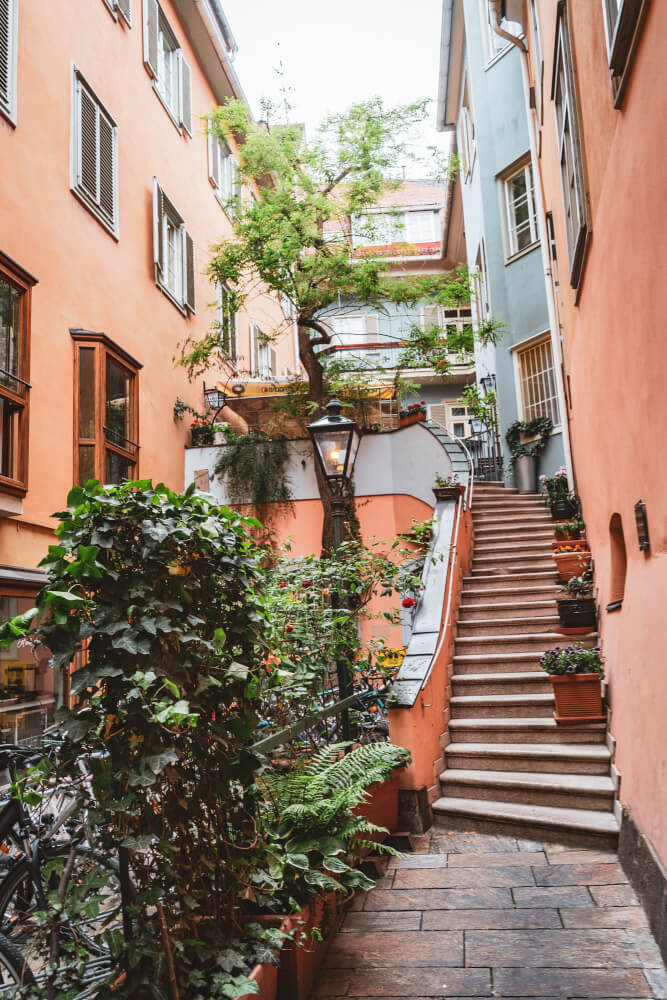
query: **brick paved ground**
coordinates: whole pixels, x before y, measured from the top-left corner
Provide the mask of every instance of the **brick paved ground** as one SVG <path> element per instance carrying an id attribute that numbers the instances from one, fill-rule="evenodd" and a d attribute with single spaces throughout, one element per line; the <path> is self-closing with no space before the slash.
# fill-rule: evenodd
<path id="1" fill-rule="evenodd" d="M 317 1000 L 356 998 L 375 1000 L 494 997 L 511 998 L 597 998 L 651 998 L 667 1000 L 667 974 L 642 910 L 613 852 L 528 841 L 507 837 L 439 830 L 419 840 L 415 854 L 391 863 L 388 873 L 371 893 L 357 895 L 334 940 L 313 997 Z"/>

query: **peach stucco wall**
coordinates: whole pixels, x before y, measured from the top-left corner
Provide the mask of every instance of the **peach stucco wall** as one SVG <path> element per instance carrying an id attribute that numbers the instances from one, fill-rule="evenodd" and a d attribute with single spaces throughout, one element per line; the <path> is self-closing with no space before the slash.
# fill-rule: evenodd
<path id="1" fill-rule="evenodd" d="M 41 527 L 50 525 L 49 515 L 62 507 L 73 477 L 73 347 L 68 328 L 102 331 L 144 365 L 139 377 L 139 475 L 183 488 L 183 452 L 189 419 L 175 425 L 171 412 L 177 395 L 203 410 L 202 377 L 190 385 L 183 369 L 175 369 L 173 359 L 184 339 L 205 334 L 214 324 L 214 289 L 206 274 L 211 245 L 231 228 L 208 180 L 207 141 L 201 117 L 216 102 L 171 0 L 160 2 L 192 69 L 193 138 L 179 133 L 156 95 L 143 63 L 141 0 L 133 2 L 133 27 L 114 21 L 103 0 L 27 0 L 19 8 L 18 124 L 15 129 L 0 116 L 0 160 L 4 181 L 0 188 L 0 249 L 38 279 L 32 297 L 29 491 L 24 501 L 23 535 L 15 522 L 0 521 L 0 562 L 32 566 L 48 542 Z M 119 223 L 120 237 L 117 243 L 70 191 L 70 110 L 73 64 L 78 68 L 118 124 Z M 152 181 L 154 174 L 183 217 L 195 241 L 197 315 L 185 318 L 155 285 L 152 240 Z M 261 296 L 253 298 L 252 317 L 269 331 L 283 319 L 278 303 Z M 279 366 L 296 368 L 291 334 L 279 346 Z M 239 316 L 240 351 L 247 353 L 248 315 Z M 28 525 L 38 526 L 30 539 Z"/>
<path id="2" fill-rule="evenodd" d="M 554 212 L 561 277 L 559 305 L 566 341 L 572 399 L 571 430 L 575 473 L 594 559 L 602 613 L 601 632 L 609 682 L 611 730 L 617 741 L 615 761 L 621 775 L 620 798 L 667 864 L 667 766 L 665 656 L 667 645 L 667 515 L 667 465 L 662 454 L 667 436 L 666 357 L 664 331 L 667 308 L 667 232 L 664 216 L 667 199 L 667 91 L 664 85 L 664 39 L 667 33 L 667 2 L 650 3 L 621 110 L 613 107 L 600 2 L 568 3 L 574 47 L 592 232 L 578 304 L 569 285 L 553 108 L 549 99 L 556 5 L 550 0 L 540 0 L 545 89 L 545 111 L 541 161 L 546 209 Z M 613 512 L 621 515 L 628 558 L 625 596 L 621 610 L 609 615 L 603 610 L 611 598 L 610 577 L 609 521 Z M 639 552 L 632 505 L 639 499 L 646 501 L 651 547 L 648 555 Z"/>

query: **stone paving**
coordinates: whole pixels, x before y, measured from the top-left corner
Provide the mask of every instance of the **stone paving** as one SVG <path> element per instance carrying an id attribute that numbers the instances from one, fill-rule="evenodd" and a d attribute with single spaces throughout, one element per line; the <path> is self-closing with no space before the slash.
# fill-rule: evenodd
<path id="1" fill-rule="evenodd" d="M 436 830 L 417 841 L 415 853 L 393 862 L 373 892 L 356 896 L 333 941 L 312 1000 L 354 999 L 381 1000 L 485 997 L 562 1000 L 569 998 L 667 1000 L 667 974 L 642 910 L 613 852 L 522 840 L 511 837 Z"/>

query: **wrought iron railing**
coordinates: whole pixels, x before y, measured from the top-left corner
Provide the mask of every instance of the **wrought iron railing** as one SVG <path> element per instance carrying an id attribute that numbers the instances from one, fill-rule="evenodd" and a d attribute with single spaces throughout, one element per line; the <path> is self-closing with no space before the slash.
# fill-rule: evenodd
<path id="1" fill-rule="evenodd" d="M 466 437 L 462 442 L 469 452 L 472 459 L 476 479 L 482 481 L 501 481 L 503 477 L 503 456 L 497 427 L 493 426 Z"/>

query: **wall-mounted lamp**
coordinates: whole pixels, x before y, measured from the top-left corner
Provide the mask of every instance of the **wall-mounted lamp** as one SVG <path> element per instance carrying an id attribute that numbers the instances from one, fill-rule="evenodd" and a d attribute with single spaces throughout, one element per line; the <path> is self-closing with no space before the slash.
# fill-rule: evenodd
<path id="1" fill-rule="evenodd" d="M 485 395 L 489 395 L 491 392 L 495 392 L 496 388 L 496 378 L 495 374 L 488 374 L 480 379 L 480 383 L 483 391 Z"/>
<path id="2" fill-rule="evenodd" d="M 648 551 L 650 546 L 646 508 L 645 502 L 639 499 L 634 506 L 634 512 L 637 531 L 638 541 L 640 551 Z"/>

